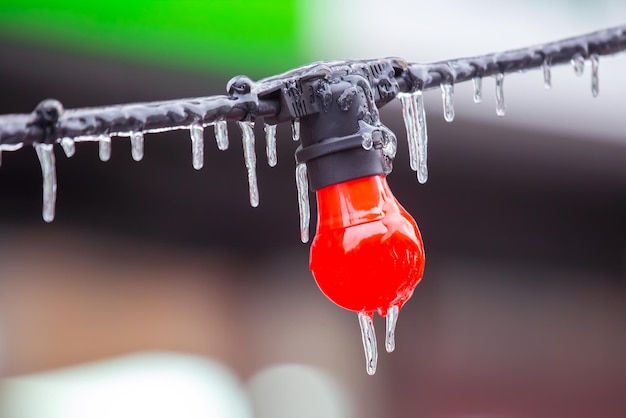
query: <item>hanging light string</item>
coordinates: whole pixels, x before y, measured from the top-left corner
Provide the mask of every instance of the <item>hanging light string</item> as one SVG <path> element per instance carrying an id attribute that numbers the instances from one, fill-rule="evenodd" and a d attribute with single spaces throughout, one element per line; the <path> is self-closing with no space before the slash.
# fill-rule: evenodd
<path id="1" fill-rule="evenodd" d="M 204 128 L 213 126 L 219 150 L 228 148 L 227 121 L 245 122 L 241 127 L 247 144 L 254 143 L 254 138 L 247 127 L 261 117 L 270 125 L 285 122 L 293 123 L 295 141 L 299 139 L 298 130 L 299 118 L 319 111 L 300 99 L 304 85 L 316 89 L 314 94 L 324 94 L 323 81 L 337 72 L 364 76 L 368 79 L 376 106 L 380 108 L 397 97 L 401 98 L 410 147 L 413 152 L 411 167 L 418 172 L 418 180 L 423 183 L 427 178 L 426 159 L 427 133 L 421 91 L 441 87 L 444 103 L 444 113 L 448 122 L 454 119 L 453 84 L 473 80 L 475 102 L 482 99 L 482 77 L 496 76 L 497 115 L 503 116 L 505 112 L 503 89 L 504 74 L 542 67 L 545 87 L 551 87 L 551 66 L 571 62 L 578 74 L 587 59 L 591 62 L 592 72 L 591 92 L 594 96 L 598 94 L 598 57 L 617 53 L 626 49 L 626 25 L 616 27 L 541 45 L 498 53 L 426 64 L 410 63 L 400 58 L 392 58 L 358 61 L 328 61 L 315 63 L 255 82 L 243 76 L 234 77 L 227 85 L 228 95 L 132 104 L 64 110 L 61 102 L 51 99 L 41 102 L 32 113 L 0 115 L 0 165 L 3 151 L 15 151 L 27 145 L 35 145 L 45 179 L 44 190 L 46 205 L 44 219 L 53 220 L 56 189 L 55 172 L 52 144 L 60 143 L 68 157 L 75 155 L 75 142 L 98 141 L 100 158 L 107 162 L 111 156 L 112 139 L 118 137 L 131 138 L 134 160 L 143 158 L 144 134 L 178 130 L 189 130 L 192 143 L 193 165 L 198 170 L 203 166 Z M 273 127 L 267 135 L 270 165 L 275 165 Z M 254 173 L 249 173 L 252 206 L 258 205 Z M 246 162 L 249 171 L 255 158 L 247 147 Z"/>

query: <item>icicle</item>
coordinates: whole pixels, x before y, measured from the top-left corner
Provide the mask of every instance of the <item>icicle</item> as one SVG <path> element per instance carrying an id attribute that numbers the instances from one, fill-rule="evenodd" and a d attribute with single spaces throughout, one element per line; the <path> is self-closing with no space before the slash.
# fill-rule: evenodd
<path id="1" fill-rule="evenodd" d="M 410 166 L 412 170 L 417 171 L 419 162 L 418 153 L 417 117 L 415 108 L 413 104 L 413 93 L 399 93 L 398 96 L 402 105 L 402 113 L 407 134 Z"/>
<path id="2" fill-rule="evenodd" d="M 299 141 L 300 139 L 300 120 L 298 119 L 294 119 L 291 126 L 292 130 L 292 137 L 293 141 Z"/>
<path id="3" fill-rule="evenodd" d="M 579 53 L 578 53 L 571 59 L 571 63 L 573 67 L 574 71 L 577 76 L 581 76 L 584 72 L 584 68 L 585 60 L 583 56 Z"/>
<path id="4" fill-rule="evenodd" d="M 418 181 L 423 184 L 427 181 L 428 174 L 427 165 L 427 146 L 428 140 L 427 131 L 426 116 L 424 106 L 422 90 L 416 90 L 415 92 L 409 93 L 400 93 L 398 96 L 401 101 L 409 148 L 409 156 L 411 169 L 417 172 Z"/>
<path id="5" fill-rule="evenodd" d="M 55 208 L 57 184 L 56 176 L 55 159 L 53 144 L 35 144 L 35 149 L 40 162 L 42 172 L 43 184 L 43 204 L 42 215 L 45 222 L 53 222 L 55 215 Z"/>
<path id="6" fill-rule="evenodd" d="M 599 79 L 598 75 L 599 63 L 599 56 L 596 54 L 591 54 L 590 58 L 592 70 L 591 81 L 592 96 L 597 97 L 599 93 Z"/>
<path id="7" fill-rule="evenodd" d="M 228 149 L 229 145 L 227 122 L 223 120 L 220 120 L 216 122 L 214 127 L 216 140 L 218 149 L 223 151 Z"/>
<path id="8" fill-rule="evenodd" d="M 0 149 L 0 168 L 2 165 L 2 149 Z"/>
<path id="9" fill-rule="evenodd" d="M 500 73 L 496 75 L 496 114 L 499 116 L 504 116 L 506 111 L 505 106 L 504 96 L 503 89 L 504 73 Z"/>
<path id="10" fill-rule="evenodd" d="M 395 330 L 398 318 L 399 308 L 396 304 L 388 309 L 386 316 L 386 337 L 385 342 L 386 350 L 389 354 L 395 350 Z"/>
<path id="11" fill-rule="evenodd" d="M 277 125 L 265 124 L 264 129 L 266 136 L 266 153 L 269 167 L 273 167 L 277 165 L 277 158 L 276 135 Z"/>
<path id="12" fill-rule="evenodd" d="M 366 370 L 369 375 L 375 374 L 378 356 L 377 349 L 375 331 L 373 321 L 373 313 L 359 312 L 358 316 L 361 332 L 363 345 L 366 359 Z"/>
<path id="13" fill-rule="evenodd" d="M 61 139 L 60 143 L 63 149 L 65 154 L 68 158 L 72 157 L 75 153 L 75 142 L 72 138 L 66 137 L 65 137 Z"/>
<path id="14" fill-rule="evenodd" d="M 254 122 L 248 121 L 239 121 L 238 124 L 242 132 L 242 138 L 244 154 L 244 159 L 248 174 L 250 201 L 251 207 L 257 207 L 259 203 L 259 196 L 257 183 L 256 170 L 255 138 L 254 133 Z"/>
<path id="15" fill-rule="evenodd" d="M 418 181 L 422 184 L 426 183 L 428 178 L 427 157 L 427 151 L 428 141 L 426 117 L 422 91 L 417 89 L 413 96 L 414 103 L 417 120 L 418 151 L 419 163 L 417 173 Z"/>
<path id="16" fill-rule="evenodd" d="M 298 203 L 300 219 L 300 229 L 301 241 L 306 244 L 309 240 L 310 209 L 308 182 L 307 169 L 306 164 L 302 163 L 296 166 L 296 181 L 298 197 Z"/>
<path id="17" fill-rule="evenodd" d="M 542 66 L 544 83 L 544 87 L 547 89 L 551 89 L 552 85 L 551 72 L 551 59 L 550 57 L 546 57 L 543 62 Z"/>
<path id="18" fill-rule="evenodd" d="M 448 82 L 444 82 L 440 85 L 442 92 L 443 105 L 444 115 L 444 119 L 448 122 L 453 122 L 455 114 L 454 109 L 454 103 L 453 99 L 454 91 L 454 84 Z"/>
<path id="19" fill-rule="evenodd" d="M 99 157 L 101 161 L 105 162 L 110 160 L 111 156 L 111 137 L 108 135 L 103 135 L 98 138 L 99 144 Z"/>
<path id="20" fill-rule="evenodd" d="M 481 103 L 482 101 L 482 77 L 478 76 L 477 76 L 472 79 L 473 85 L 473 97 L 474 103 Z"/>
<path id="21" fill-rule="evenodd" d="M 204 163 L 204 129 L 202 125 L 198 124 L 193 124 L 189 127 L 192 144 L 192 163 L 194 169 L 199 170 L 203 167 Z"/>
<path id="22" fill-rule="evenodd" d="M 132 132 L 130 137 L 131 145 L 131 154 L 134 161 L 141 161 L 144 156 L 144 136 L 143 132 L 139 131 L 140 132 Z"/>

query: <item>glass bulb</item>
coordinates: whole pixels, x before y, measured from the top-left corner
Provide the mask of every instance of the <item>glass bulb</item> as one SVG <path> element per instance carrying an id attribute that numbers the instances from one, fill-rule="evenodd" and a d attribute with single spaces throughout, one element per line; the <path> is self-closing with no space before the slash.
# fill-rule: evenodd
<path id="1" fill-rule="evenodd" d="M 418 227 L 413 219 L 394 197 L 383 175 L 375 175 L 324 187 L 317 191 L 318 218 L 316 235 L 311 246 L 310 268 L 321 291 L 332 301 L 343 308 L 357 312 L 372 313 L 376 311 L 383 317 L 391 307 L 400 308 L 411 296 L 423 273 L 425 260 L 422 241 Z"/>

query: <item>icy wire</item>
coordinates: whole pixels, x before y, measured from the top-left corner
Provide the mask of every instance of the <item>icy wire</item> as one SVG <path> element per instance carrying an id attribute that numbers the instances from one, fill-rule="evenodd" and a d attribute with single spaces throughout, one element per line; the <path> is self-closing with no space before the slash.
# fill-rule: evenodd
<path id="1" fill-rule="evenodd" d="M 237 121 L 241 131 L 250 188 L 250 199 L 252 206 L 258 205 L 258 192 L 256 183 L 253 123 L 262 117 L 266 122 L 267 153 L 270 165 L 276 165 L 275 124 L 291 120 L 294 140 L 299 141 L 299 118 L 322 110 L 309 107 L 298 99 L 304 88 L 323 88 L 321 81 L 328 79 L 333 73 L 358 74 L 368 79 L 377 107 L 381 107 L 396 97 L 400 97 L 408 137 L 411 166 L 422 183 L 427 180 L 427 133 L 422 91 L 439 87 L 442 91 L 445 119 L 451 122 L 454 118 L 453 95 L 455 83 L 473 80 L 475 102 L 482 100 L 482 77 L 496 76 L 496 113 L 502 117 L 505 112 L 503 84 L 505 74 L 539 67 L 543 69 L 545 87 L 551 87 L 551 66 L 571 62 L 577 72 L 583 71 L 585 60 L 591 61 L 592 73 L 591 91 L 594 96 L 598 94 L 598 65 L 600 56 L 614 54 L 626 49 L 626 25 L 617 27 L 542 45 L 498 53 L 426 64 L 409 63 L 399 58 L 387 58 L 374 60 L 318 62 L 255 82 L 243 76 L 234 77 L 227 85 L 228 95 L 100 107 L 65 110 L 59 102 L 51 99 L 41 102 L 31 114 L 13 114 L 0 116 L 0 164 L 2 151 L 15 151 L 26 145 L 34 145 L 41 164 L 44 181 L 44 201 L 43 216 L 46 221 L 53 220 L 56 195 L 56 180 L 53 144 L 60 143 L 68 158 L 74 154 L 76 141 L 98 141 L 101 160 L 106 161 L 111 157 L 111 137 L 127 137 L 131 138 L 133 159 L 141 160 L 143 156 L 144 134 L 184 129 L 190 131 L 194 168 L 199 169 L 203 166 L 204 127 L 214 126 L 218 149 L 223 150 L 228 147 L 227 121 Z M 308 205 L 301 197 L 301 234 L 303 242 L 308 240 Z M 306 174 L 300 166 L 297 177 L 298 189 L 303 191 Z M 395 142 L 387 145 L 395 156 Z"/>

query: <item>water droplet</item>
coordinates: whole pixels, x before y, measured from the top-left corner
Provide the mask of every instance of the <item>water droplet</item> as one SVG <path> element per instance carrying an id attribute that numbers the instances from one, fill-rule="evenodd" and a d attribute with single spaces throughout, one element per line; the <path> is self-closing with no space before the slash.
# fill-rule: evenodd
<path id="1" fill-rule="evenodd" d="M 306 164 L 302 163 L 296 166 L 296 181 L 298 197 L 298 203 L 300 219 L 300 229 L 301 241 L 306 244 L 309 240 L 310 209 L 308 182 L 307 169 Z"/>
<path id="2" fill-rule="evenodd" d="M 581 76 L 584 72 L 584 68 L 585 60 L 583 56 L 579 53 L 578 53 L 571 59 L 571 63 L 573 67 L 574 71 L 577 76 Z"/>
<path id="3" fill-rule="evenodd" d="M 276 135 L 277 125 L 265 124 L 264 129 L 266 136 L 266 153 L 269 167 L 273 167 L 277 165 L 277 156 Z"/>
<path id="4" fill-rule="evenodd" d="M 193 124 L 189 127 L 192 144 L 192 163 L 194 169 L 199 170 L 203 167 L 204 163 L 204 129 L 202 125 L 198 124 Z"/>
<path id="5" fill-rule="evenodd" d="M 133 160 L 138 161 L 142 161 L 144 154 L 144 136 L 143 132 L 132 132 L 130 137 L 131 145 L 131 153 Z"/>
<path id="6" fill-rule="evenodd" d="M 500 73 L 496 75 L 496 114 L 499 116 L 504 116 L 506 111 L 505 106 L 504 96 L 503 89 L 504 73 Z"/>
<path id="7" fill-rule="evenodd" d="M 75 141 L 71 138 L 67 137 L 63 137 L 60 142 L 65 154 L 68 158 L 72 157 L 75 153 L 76 148 L 75 147 Z"/>
<path id="8" fill-rule="evenodd" d="M 55 161 L 55 157 L 53 148 L 53 144 L 35 144 L 35 149 L 40 162 L 42 172 L 43 184 L 43 202 L 42 215 L 45 222 L 53 222 L 55 215 L 55 209 L 57 185 Z"/>
<path id="9" fill-rule="evenodd" d="M 292 137 L 293 141 L 299 141 L 300 139 L 300 120 L 298 119 L 294 119 L 291 126 L 292 132 Z"/>
<path id="10" fill-rule="evenodd" d="M 386 316 L 386 335 L 385 342 L 386 350 L 389 354 L 395 350 L 395 330 L 398 318 L 399 308 L 396 304 L 388 309 Z"/>
<path id="11" fill-rule="evenodd" d="M 244 154 L 244 159 L 248 174 L 250 202 L 252 207 L 257 207 L 259 204 L 259 196 L 257 183 L 256 168 L 255 138 L 254 131 L 254 122 L 248 121 L 239 121 L 238 124 L 242 132 L 242 139 Z"/>
<path id="12" fill-rule="evenodd" d="M 227 121 L 221 120 L 216 122 L 214 127 L 216 140 L 218 149 L 223 151 L 228 149 L 229 145 L 228 130 Z"/>
<path id="13" fill-rule="evenodd" d="M 361 331 L 362 339 L 366 360 L 366 370 L 369 375 L 374 375 L 376 370 L 378 357 L 376 339 L 372 313 L 360 312 L 358 314 L 358 318 Z"/>
<path id="14" fill-rule="evenodd" d="M 596 54 L 591 54 L 590 58 L 592 70 L 591 81 L 592 96 L 597 97 L 599 93 L 599 79 L 598 75 L 599 65 L 599 56 Z"/>
<path id="15" fill-rule="evenodd" d="M 478 76 L 472 79 L 473 85 L 473 97 L 474 103 L 481 103 L 482 101 L 482 77 Z"/>
<path id="16" fill-rule="evenodd" d="M 552 85 L 551 72 L 551 67 L 552 61 L 551 57 L 546 57 L 543 62 L 542 66 L 544 83 L 544 87 L 547 89 L 551 89 Z"/>
<path id="17" fill-rule="evenodd" d="M 111 137 L 108 135 L 103 135 L 98 138 L 99 146 L 99 157 L 101 161 L 105 162 L 110 160 L 111 156 Z"/>
<path id="18" fill-rule="evenodd" d="M 363 139 L 361 144 L 363 149 L 366 150 L 371 150 L 373 146 L 373 142 L 372 133 L 368 131 L 360 132 Z"/>
<path id="19" fill-rule="evenodd" d="M 444 119 L 448 122 L 452 122 L 455 116 L 454 107 L 454 84 L 448 82 L 444 82 L 440 85 L 442 92 L 443 105 L 444 115 Z"/>

